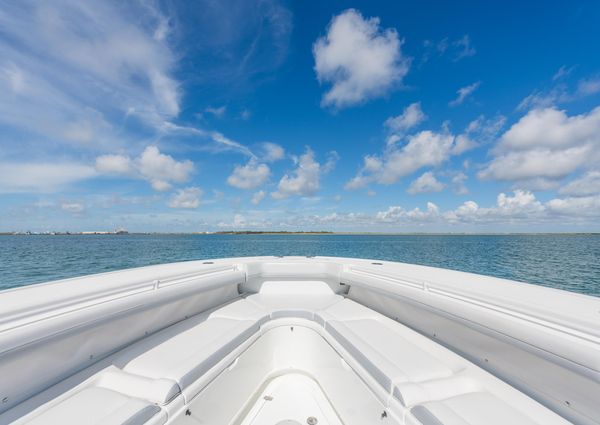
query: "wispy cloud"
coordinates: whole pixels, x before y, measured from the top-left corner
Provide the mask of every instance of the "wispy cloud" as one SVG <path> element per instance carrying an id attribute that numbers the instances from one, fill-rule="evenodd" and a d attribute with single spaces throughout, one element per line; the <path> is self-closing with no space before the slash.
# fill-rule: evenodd
<path id="1" fill-rule="evenodd" d="M 517 107 L 517 111 L 526 111 L 530 109 L 537 109 L 557 106 L 582 99 L 600 93 L 600 76 L 596 74 L 580 79 L 575 82 L 570 82 L 568 78 L 575 67 L 564 70 L 562 66 L 552 79 L 553 83 L 549 88 L 534 91 L 530 94 L 521 100 Z"/>
<path id="2" fill-rule="evenodd" d="M 568 66 L 563 65 L 558 69 L 554 75 L 553 74 L 552 80 L 555 81 L 562 79 L 570 75 L 576 67 L 577 66 L 566 67 Z"/>
<path id="3" fill-rule="evenodd" d="M 470 57 L 476 55 L 476 50 L 473 46 L 470 39 L 469 35 L 464 35 L 463 37 L 455 41 L 453 44 L 457 49 L 457 52 L 454 58 L 454 61 L 458 61 L 464 58 Z"/>
<path id="4" fill-rule="evenodd" d="M 225 114 L 227 109 L 226 105 L 222 105 L 224 106 L 216 107 L 209 107 L 205 108 L 205 112 L 212 115 L 217 118 L 223 118 Z"/>
<path id="5" fill-rule="evenodd" d="M 0 40 L 0 85 L 4 94 L 0 103 L 0 123 L 27 133 L 33 133 L 59 141 L 71 141 L 94 148 L 113 143 L 111 139 L 122 139 L 120 123 L 127 116 L 136 117 L 146 124 L 152 126 L 178 114 L 180 109 L 180 86 L 172 76 L 176 59 L 163 39 L 158 39 L 154 36 L 162 18 L 159 11 L 149 7 L 139 8 L 106 2 L 91 3 L 63 0 L 50 4 L 26 1 L 7 4 L 0 13 L 0 25 L 3 35 Z"/>
<path id="6" fill-rule="evenodd" d="M 112 172 L 128 169 L 152 182 L 155 189 L 168 190 L 173 180 L 169 175 L 164 179 L 145 176 L 143 162 L 130 160 L 131 155 L 123 152 L 138 152 L 152 140 L 179 138 L 185 143 L 186 137 L 201 139 L 207 150 L 239 152 L 246 156 L 254 157 L 249 148 L 217 131 L 177 124 L 181 106 L 182 88 L 175 76 L 180 55 L 173 53 L 172 44 L 175 18 L 164 14 L 154 2 L 123 4 L 116 2 L 84 3 L 73 0 L 60 0 L 51 4 L 26 1 L 6 5 L 0 12 L 0 89 L 4 93 L 0 100 L 0 128 L 4 129 L 0 145 L 8 147 L 16 136 L 27 141 L 28 149 L 13 150 L 18 161 L 13 165 L 23 167 L 27 161 L 36 162 L 36 156 L 45 158 L 60 157 L 63 162 L 69 157 L 94 156 L 104 152 L 96 167 L 113 167 Z M 29 170 L 36 167 L 47 174 L 56 175 L 48 168 L 33 162 Z M 216 116 L 222 116 L 226 111 L 224 106 L 207 110 Z M 190 161 L 182 161 L 188 171 L 194 168 Z M 11 190 L 24 190 L 25 184 L 14 185 Z M 158 153 L 157 158 L 171 158 L 166 154 Z"/>
<path id="7" fill-rule="evenodd" d="M 457 62 L 465 58 L 474 56 L 477 53 L 475 48 L 472 44 L 470 36 L 466 34 L 460 38 L 453 41 L 446 37 L 438 41 L 426 40 L 423 43 L 423 47 L 424 51 L 421 57 L 420 64 L 422 65 L 428 62 L 432 57 L 439 56 L 437 57 L 447 56 L 451 58 L 453 62 Z"/>
<path id="8" fill-rule="evenodd" d="M 69 162 L 63 163 L 59 162 L 45 163 L 34 162 L 22 163 L 6 163 L 0 163 L 0 193 L 15 193 L 24 192 L 28 193 L 49 192 L 55 192 L 60 190 L 71 184 L 95 177 L 97 173 L 94 167 L 85 164 Z"/>
<path id="9" fill-rule="evenodd" d="M 284 62 L 287 57 L 293 25 L 292 13 L 280 0 L 247 1 L 243 0 L 223 0 L 219 1 L 202 0 L 193 2 L 179 2 L 171 18 L 175 29 L 174 45 L 177 50 L 185 53 L 187 66 L 194 71 L 183 76 L 190 87 L 198 85 L 218 87 L 224 92 L 235 90 L 247 90 L 249 86 L 254 85 L 270 77 Z"/>
<path id="10" fill-rule="evenodd" d="M 223 151 L 232 151 L 237 152 L 249 157 L 255 157 L 255 155 L 248 147 L 243 144 L 233 140 L 227 137 L 219 131 L 209 130 L 201 128 L 184 125 L 180 125 L 169 122 L 163 122 L 161 129 L 162 135 L 166 137 L 177 135 L 175 136 L 198 138 L 209 143 L 210 144 L 204 147 L 207 150 L 211 150 L 216 152 Z"/>
<path id="11" fill-rule="evenodd" d="M 387 140 L 387 144 L 392 144 L 399 140 L 407 131 L 412 129 L 420 124 L 427 119 L 427 115 L 422 111 L 420 102 L 415 102 L 405 108 L 401 114 L 389 118 L 384 122 L 384 126 L 390 130 L 390 136 Z"/>
<path id="12" fill-rule="evenodd" d="M 480 80 L 476 82 L 461 88 L 457 92 L 457 98 L 448 103 L 452 107 L 460 105 L 480 87 L 481 83 Z"/>

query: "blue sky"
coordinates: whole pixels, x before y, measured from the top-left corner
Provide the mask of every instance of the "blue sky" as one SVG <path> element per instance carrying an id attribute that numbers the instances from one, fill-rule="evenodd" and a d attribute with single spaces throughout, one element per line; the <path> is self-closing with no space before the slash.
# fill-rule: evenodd
<path id="1" fill-rule="evenodd" d="M 600 27 L 600 3 L 593 1 L 551 2 L 405 2 L 225 1 L 167 2 L 86 2 L 61 0 L 53 2 L 1 2 L 0 20 L 0 230 L 111 230 L 121 226 L 133 231 L 201 231 L 249 229 L 428 232 L 600 231 Z"/>

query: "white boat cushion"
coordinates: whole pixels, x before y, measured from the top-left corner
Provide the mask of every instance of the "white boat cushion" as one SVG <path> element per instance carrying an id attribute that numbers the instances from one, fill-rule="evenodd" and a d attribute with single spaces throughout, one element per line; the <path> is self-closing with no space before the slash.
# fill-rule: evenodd
<path id="1" fill-rule="evenodd" d="M 424 403 L 411 408 L 412 415 L 417 421 L 411 420 L 406 423 L 429 425 L 518 425 L 541 425 L 541 423 L 515 409 L 490 393 L 482 392 L 478 392 L 460 395 L 443 400 Z"/>
<path id="2" fill-rule="evenodd" d="M 182 331 L 176 326 L 167 329 L 158 335 L 146 338 L 122 356 L 120 361 L 114 363 L 120 365 L 126 372 L 156 379 L 164 378 L 173 380 L 178 383 L 182 390 L 201 376 L 239 345 L 259 330 L 259 323 L 255 320 L 239 320 L 214 317 L 204 320 Z"/>
<path id="3" fill-rule="evenodd" d="M 315 294 L 316 295 L 286 294 L 263 294 L 259 293 L 247 297 L 247 300 L 269 312 L 271 319 L 286 317 L 295 317 L 315 320 L 315 311 L 322 310 L 343 301 L 343 297 L 339 295 Z"/>
<path id="4" fill-rule="evenodd" d="M 221 318 L 241 320 L 256 320 L 262 324 L 269 319 L 269 313 L 265 308 L 245 299 L 239 299 L 222 307 L 221 307 L 210 314 L 209 318 Z"/>
<path id="5" fill-rule="evenodd" d="M 405 406 L 410 406 L 429 401 L 444 399 L 461 394 L 482 391 L 483 387 L 481 381 L 471 376 L 472 374 L 465 370 L 449 377 L 419 382 L 410 382 L 394 383 L 393 396 Z"/>
<path id="6" fill-rule="evenodd" d="M 321 311 L 317 312 L 317 315 L 321 316 L 325 319 L 322 321 L 335 320 L 342 321 L 364 319 L 374 319 L 383 317 L 381 314 L 363 305 L 346 298 L 341 301 L 332 305 Z"/>
<path id="7" fill-rule="evenodd" d="M 103 388 L 89 387 L 78 392 L 44 411 L 26 423 L 33 425 L 49 425 L 53 424 L 70 425 L 136 425 L 145 423 L 159 413 L 164 416 L 161 420 L 152 423 L 166 423 L 166 416 L 159 407 L 143 400 L 126 396 L 120 393 Z"/>
<path id="8" fill-rule="evenodd" d="M 176 382 L 170 379 L 154 379 L 132 374 L 119 369 L 114 366 L 110 366 L 99 374 L 98 378 L 93 382 L 95 386 L 113 390 L 130 396 L 147 400 L 155 404 L 162 405 L 168 404 L 172 400 L 180 394 L 180 387 Z"/>
<path id="9" fill-rule="evenodd" d="M 394 322 L 390 323 L 386 321 L 371 319 L 362 319 L 344 322 L 333 320 L 327 322 L 326 328 L 371 375 L 388 391 L 392 391 L 392 382 L 417 382 L 446 377 L 453 374 L 453 370 L 447 365 L 422 348 L 403 337 L 399 330 L 405 326 Z"/>

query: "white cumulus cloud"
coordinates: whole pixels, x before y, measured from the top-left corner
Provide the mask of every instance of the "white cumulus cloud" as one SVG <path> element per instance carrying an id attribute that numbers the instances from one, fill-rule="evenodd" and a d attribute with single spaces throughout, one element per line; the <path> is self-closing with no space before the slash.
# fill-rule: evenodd
<path id="1" fill-rule="evenodd" d="M 534 222 L 542 220 L 546 217 L 546 207 L 535 198 L 534 194 L 528 191 L 516 190 L 511 196 L 501 192 L 497 197 L 496 205 L 491 207 L 480 207 L 475 201 L 467 201 L 454 210 L 444 213 L 444 218 L 450 222 L 475 223 L 504 223 L 513 221 L 526 222 Z"/>
<path id="2" fill-rule="evenodd" d="M 589 171 L 584 175 L 570 182 L 559 189 L 559 193 L 574 196 L 586 196 L 600 194 L 600 171 Z"/>
<path id="3" fill-rule="evenodd" d="M 407 190 L 407 192 L 411 194 L 426 193 L 440 192 L 444 189 L 445 185 L 437 179 L 433 173 L 429 171 L 424 173 L 419 177 L 412 182 Z"/>
<path id="4" fill-rule="evenodd" d="M 536 109 L 530 111 L 501 136 L 493 152 L 494 158 L 477 175 L 483 179 L 489 179 L 524 182 L 522 186 L 532 181 L 541 187 L 545 181 L 548 188 L 551 182 L 564 178 L 579 169 L 596 164 L 600 158 L 600 106 L 587 113 L 568 117 L 565 111 L 552 108 Z"/>
<path id="5" fill-rule="evenodd" d="M 266 162 L 274 162 L 283 159 L 285 155 L 285 151 L 283 147 L 275 143 L 269 142 L 262 142 L 261 146 L 263 153 L 262 160 Z"/>
<path id="6" fill-rule="evenodd" d="M 383 95 L 401 81 L 410 69 L 410 60 L 401 54 L 401 42 L 395 29 L 381 29 L 379 17 L 365 19 L 358 10 L 349 9 L 334 17 L 329 25 L 327 34 L 316 41 L 313 47 L 315 62 L 315 69 L 319 81 L 331 83 L 332 87 L 326 92 L 322 100 L 322 105 L 340 108 L 360 103 L 368 99 Z"/>
<path id="7" fill-rule="evenodd" d="M 198 187 L 187 187 L 189 188 L 178 189 L 175 194 L 171 197 L 167 204 L 170 208 L 193 209 L 197 208 L 200 204 L 200 199 L 203 193 L 202 189 Z"/>
<path id="8" fill-rule="evenodd" d="M 486 144 L 495 139 L 505 122 L 505 117 L 500 115 L 490 119 L 482 115 L 469 123 L 462 133 L 456 135 L 449 131 L 449 122 L 444 123 L 440 131 L 424 130 L 407 136 L 396 133 L 392 134 L 393 139 L 387 138 L 386 147 L 380 155 L 365 155 L 363 164 L 356 176 L 346 183 L 345 189 L 358 189 L 366 187 L 371 183 L 388 184 L 394 184 L 401 178 L 409 175 L 425 167 L 438 167 L 453 156 L 458 156 L 472 149 Z"/>
<path id="9" fill-rule="evenodd" d="M 250 160 L 246 165 L 236 165 L 231 175 L 227 179 L 227 183 L 232 186 L 241 189 L 254 189 L 264 184 L 270 175 L 270 168 L 265 164 L 258 163 L 254 160 Z"/>
<path id="10" fill-rule="evenodd" d="M 232 221 L 230 222 L 220 222 L 216 225 L 221 228 L 226 228 L 239 229 L 247 227 L 249 224 L 256 228 L 256 225 L 253 223 L 248 223 L 244 215 L 240 214 L 235 214 Z"/>
<path id="11" fill-rule="evenodd" d="M 270 193 L 274 199 L 283 199 L 292 196 L 312 196 L 316 194 L 320 187 L 320 178 L 323 171 L 321 165 L 315 160 L 313 150 L 307 149 L 306 153 L 300 156 L 297 167 L 292 173 L 284 175 L 279 182 L 277 191 Z"/>
<path id="12" fill-rule="evenodd" d="M 401 114 L 397 116 L 388 118 L 384 124 L 392 133 L 398 133 L 402 134 L 415 127 L 428 118 L 422 111 L 420 102 L 415 102 L 405 108 Z M 392 143 L 399 140 L 397 137 L 393 139 L 387 139 L 394 141 Z"/>
<path id="13" fill-rule="evenodd" d="M 369 155 L 364 158 L 364 165 L 357 175 L 346 184 L 346 189 L 356 189 L 364 187 L 373 182 L 384 184 L 393 184 L 403 177 L 409 175 L 426 166 L 434 167 L 440 165 L 453 154 L 453 149 L 456 145 L 456 137 L 448 132 L 434 132 L 426 130 L 408 137 L 408 142 L 400 148 L 394 147 L 386 150 L 382 156 Z"/>
<path id="14" fill-rule="evenodd" d="M 150 181 L 155 189 L 160 191 L 170 189 L 170 182 L 182 183 L 188 181 L 194 169 L 193 163 L 189 160 L 181 161 L 177 161 L 171 156 L 161 153 L 156 146 L 148 146 L 136 161 L 136 165 L 141 175 L 146 179 Z"/>
<path id="15" fill-rule="evenodd" d="M 418 208 L 415 208 L 411 210 L 407 210 L 400 206 L 390 206 L 387 210 L 378 212 L 375 216 L 375 220 L 378 222 L 388 223 L 409 222 L 426 222 L 435 220 L 439 215 L 439 208 L 433 202 L 427 202 L 427 209 L 424 211 Z"/>
<path id="16" fill-rule="evenodd" d="M 119 175 L 129 175 L 149 181 L 154 189 L 158 191 L 164 191 L 168 190 L 172 187 L 172 183 L 183 183 L 189 180 L 192 172 L 194 171 L 194 165 L 190 160 L 178 161 L 169 155 L 163 153 L 155 146 L 149 146 L 134 160 L 125 155 L 102 155 L 96 158 L 96 169 L 100 174 Z"/>
<path id="17" fill-rule="evenodd" d="M 251 201 L 253 205 L 257 205 L 260 204 L 265 197 L 266 196 L 266 192 L 262 190 L 259 191 L 253 194 Z"/>
<path id="18" fill-rule="evenodd" d="M 102 155 L 96 158 L 96 170 L 103 174 L 110 174 L 125 175 L 131 173 L 133 169 L 133 165 L 131 160 L 128 156 L 124 155 L 114 154 L 108 154 L 106 155 Z"/>

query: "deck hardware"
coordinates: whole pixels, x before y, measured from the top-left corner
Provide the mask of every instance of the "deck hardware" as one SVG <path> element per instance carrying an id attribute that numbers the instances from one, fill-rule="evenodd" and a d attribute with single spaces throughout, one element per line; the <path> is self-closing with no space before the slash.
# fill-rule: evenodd
<path id="1" fill-rule="evenodd" d="M 267 401 L 272 401 L 273 399 L 273 397 L 268 395 L 266 395 L 262 398 Z"/>
<path id="2" fill-rule="evenodd" d="M 316 425 L 318 422 L 317 418 L 313 416 L 309 416 L 306 421 L 308 425 Z"/>
<path id="3" fill-rule="evenodd" d="M 201 264 L 214 264 L 214 262 L 210 261 L 206 261 Z"/>
<path id="4" fill-rule="evenodd" d="M 383 419 L 387 417 L 388 416 L 386 411 L 384 410 L 381 415 L 381 419 Z"/>
<path id="5" fill-rule="evenodd" d="M 8 397 L 4 397 L 2 400 L 2 403 L 6 403 L 8 401 Z"/>
<path id="6" fill-rule="evenodd" d="M 294 330 L 294 327 L 292 326 L 291 325 L 290 329 L 293 333 Z"/>
<path id="7" fill-rule="evenodd" d="M 383 263 L 377 262 L 373 262 L 370 264 L 375 265 L 383 265 Z"/>
<path id="8" fill-rule="evenodd" d="M 185 412 L 186 417 L 187 416 L 191 416 L 192 413 L 191 410 L 187 409 Z"/>
<path id="9" fill-rule="evenodd" d="M 490 361 L 486 358 L 484 358 L 484 360 L 486 363 Z"/>
<path id="10" fill-rule="evenodd" d="M 565 401 L 566 405 L 569 406 L 572 404 L 568 401 Z"/>
<path id="11" fill-rule="evenodd" d="M 90 360 L 93 359 L 93 354 L 90 354 L 89 357 Z"/>

